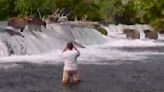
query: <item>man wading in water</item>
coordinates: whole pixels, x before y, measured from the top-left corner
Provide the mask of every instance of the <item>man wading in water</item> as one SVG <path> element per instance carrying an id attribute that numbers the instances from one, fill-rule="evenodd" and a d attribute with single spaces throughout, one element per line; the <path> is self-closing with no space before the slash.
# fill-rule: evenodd
<path id="1" fill-rule="evenodd" d="M 79 83 L 80 81 L 80 79 L 78 73 L 77 69 L 78 71 L 77 57 L 81 56 L 80 55 L 80 53 L 75 46 L 74 47 L 72 42 L 68 42 L 64 50 L 63 51 L 62 56 L 64 60 L 64 65 L 63 76 L 63 80 L 62 78 L 63 83 L 67 83 L 65 84 L 70 83 Z"/>

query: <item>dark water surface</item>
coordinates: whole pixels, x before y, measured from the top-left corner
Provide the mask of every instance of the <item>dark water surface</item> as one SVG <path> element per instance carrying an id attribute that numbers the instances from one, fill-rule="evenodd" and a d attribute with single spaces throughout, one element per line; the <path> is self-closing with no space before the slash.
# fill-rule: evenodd
<path id="1" fill-rule="evenodd" d="M 118 61 L 116 60 L 103 60 L 98 62 L 106 62 L 106 64 L 99 65 L 93 64 L 80 64 L 79 67 L 79 72 L 81 77 L 82 83 L 78 84 L 63 85 L 61 81 L 62 77 L 62 73 L 63 65 L 61 64 L 51 65 L 53 64 L 43 64 L 21 63 L 0 63 L 0 92 L 164 92 L 164 54 L 162 54 L 164 51 L 164 47 L 120 47 L 116 47 L 112 48 L 115 49 L 122 51 L 131 52 L 140 52 L 144 51 L 157 52 L 157 54 L 150 54 L 145 56 L 148 57 L 142 60 L 117 60 L 124 63 L 116 64 L 111 64 Z"/>
<path id="2" fill-rule="evenodd" d="M 145 63 L 141 62 L 137 62 L 137 61 L 130 64 L 110 65 L 79 65 L 79 70 L 81 77 L 82 81 L 80 84 L 74 85 L 64 85 L 61 83 L 62 73 L 62 69 L 63 65 L 62 64 L 56 65 L 42 65 L 27 63 L 16 63 L 22 67 L 0 68 L 0 92 L 164 92 L 164 86 L 163 88 L 164 82 L 164 63 L 161 57 L 157 61 L 152 61 Z"/>
<path id="3" fill-rule="evenodd" d="M 164 52 L 164 46 L 155 46 L 157 47 L 154 46 L 150 47 L 152 46 L 148 47 L 130 47 L 124 46 L 126 47 L 112 47 L 110 48 L 123 51 L 134 52 L 141 52 L 145 51 L 158 52 Z"/>

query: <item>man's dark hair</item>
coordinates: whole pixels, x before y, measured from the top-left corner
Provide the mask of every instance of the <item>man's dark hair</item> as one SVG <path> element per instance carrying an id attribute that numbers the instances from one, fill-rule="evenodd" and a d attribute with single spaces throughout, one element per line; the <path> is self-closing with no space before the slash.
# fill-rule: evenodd
<path id="1" fill-rule="evenodd" d="M 73 49 L 73 43 L 72 42 L 68 42 L 67 44 L 67 48 L 71 50 Z"/>

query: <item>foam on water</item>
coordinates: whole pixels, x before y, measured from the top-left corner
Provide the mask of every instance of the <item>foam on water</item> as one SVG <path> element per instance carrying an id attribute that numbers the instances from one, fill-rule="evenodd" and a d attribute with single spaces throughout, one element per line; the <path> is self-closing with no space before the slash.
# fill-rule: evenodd
<path id="1" fill-rule="evenodd" d="M 147 56 L 152 55 L 156 55 L 161 54 L 159 55 L 164 55 L 164 52 L 153 51 L 149 50 L 151 51 L 124 51 L 117 49 L 113 49 L 111 45 L 110 46 L 110 42 L 109 44 L 100 45 L 88 46 L 87 48 L 83 49 L 79 48 L 81 55 L 78 60 L 80 64 L 111 64 L 110 61 L 116 61 L 111 63 L 113 64 L 117 64 L 124 63 L 119 61 L 122 61 L 130 60 L 135 61 L 135 60 L 138 61 L 143 60 L 147 58 Z M 26 62 L 42 64 L 54 64 L 63 63 L 61 56 L 62 52 L 61 50 L 56 50 L 45 54 L 39 55 L 31 55 L 15 56 L 0 58 L 1 63 L 8 62 Z M 108 62 L 103 62 L 103 61 L 107 61 Z"/>

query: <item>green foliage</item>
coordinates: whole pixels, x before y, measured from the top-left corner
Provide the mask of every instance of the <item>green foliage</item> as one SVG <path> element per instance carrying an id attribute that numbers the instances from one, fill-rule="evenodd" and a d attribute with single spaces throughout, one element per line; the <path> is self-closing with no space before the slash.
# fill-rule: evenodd
<path id="1" fill-rule="evenodd" d="M 101 25 L 96 24 L 92 26 L 94 27 L 93 28 L 100 32 L 102 34 L 106 36 L 108 34 L 107 30 L 100 26 Z"/>
<path id="2" fill-rule="evenodd" d="M 54 7 L 54 3 L 53 1 L 55 0 L 16 0 L 15 5 L 15 12 L 20 13 L 17 15 L 22 16 L 35 16 L 40 17 L 40 15 L 45 16 L 50 13 L 52 13 L 53 10 L 55 6 Z"/>
<path id="3" fill-rule="evenodd" d="M 102 13 L 102 17 L 106 20 L 111 22 L 115 21 L 115 17 L 118 16 L 122 16 L 125 10 L 125 9 L 124 5 L 123 5 L 121 0 L 103 0 L 103 2 L 101 1 L 99 1 L 98 6 L 99 4 L 101 15 Z"/>
<path id="4" fill-rule="evenodd" d="M 5 0 L 0 0 L 0 20 L 4 20 L 4 19 L 8 18 L 9 14 L 8 16 L 9 9 L 9 6 L 7 1 Z"/>
<path id="5" fill-rule="evenodd" d="M 45 17 L 50 14 L 51 14 L 57 10 L 55 9 L 62 9 L 62 8 L 66 9 L 66 12 L 70 12 L 70 17 L 73 19 L 78 18 L 76 19 L 80 20 L 85 16 L 87 20 L 94 21 L 104 21 L 112 23 L 127 23 L 125 24 L 132 23 L 147 23 L 152 25 L 157 28 L 162 27 L 163 27 L 164 11 L 164 7 L 163 9 L 164 4 L 164 0 L 0 0 L 0 20 L 4 20 L 8 18 L 8 17 L 15 16 L 25 17 L 26 16 Z"/>
<path id="6" fill-rule="evenodd" d="M 151 27 L 152 26 L 157 30 L 162 29 L 160 28 L 164 28 L 164 19 L 158 19 L 154 21 L 151 23 Z"/>
<path id="7" fill-rule="evenodd" d="M 147 1 L 141 0 L 131 0 L 134 6 L 132 7 L 133 9 L 136 13 L 135 12 L 135 17 L 137 21 L 137 22 L 142 23 L 147 23 L 152 25 L 155 29 L 160 29 L 158 28 L 164 27 L 164 10 L 163 5 L 164 7 L 164 1 L 162 0 L 145 0 Z"/>

